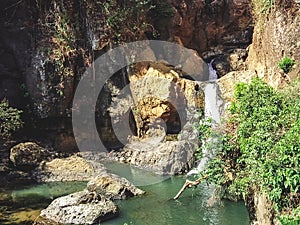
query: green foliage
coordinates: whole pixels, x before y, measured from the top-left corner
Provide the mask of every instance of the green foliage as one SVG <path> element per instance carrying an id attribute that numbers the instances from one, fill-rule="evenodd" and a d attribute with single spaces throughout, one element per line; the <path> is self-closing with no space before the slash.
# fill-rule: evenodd
<path id="1" fill-rule="evenodd" d="M 201 119 L 198 123 L 194 124 L 194 129 L 196 129 L 199 133 L 199 139 L 201 142 L 205 141 L 211 136 L 212 132 L 212 119 L 208 118 L 209 119 L 203 118 L 205 119 Z M 198 159 L 201 159 L 202 157 L 202 146 L 198 148 L 195 154 Z M 203 114 L 202 112 L 199 114 Z"/>
<path id="2" fill-rule="evenodd" d="M 106 22 L 109 28 L 106 35 L 108 39 L 113 40 L 113 42 L 119 44 L 128 41 L 133 41 L 141 36 L 141 34 L 148 30 L 149 28 L 153 30 L 153 28 L 147 21 L 147 14 L 152 8 L 151 0 L 130 0 L 124 1 L 120 4 L 118 1 L 112 0 L 114 1 L 103 1 L 101 4 L 104 9 L 104 13 L 106 18 Z"/>
<path id="3" fill-rule="evenodd" d="M 295 64 L 296 64 L 294 60 L 289 57 L 285 56 L 278 64 L 278 67 L 284 71 L 286 73 L 290 72 Z"/>
<path id="4" fill-rule="evenodd" d="M 79 37 L 83 36 L 79 25 L 80 23 L 79 10 L 74 10 L 75 3 L 71 1 L 35 1 L 36 7 L 39 13 L 37 25 L 38 32 L 37 32 L 39 43 L 37 43 L 38 51 L 38 60 L 42 60 L 42 65 L 46 76 L 54 85 L 47 87 L 59 96 L 64 96 L 64 85 L 65 81 L 80 71 L 79 66 L 75 62 L 80 54 L 84 55 L 87 50 L 78 47 L 78 43 L 83 42 Z"/>
<path id="5" fill-rule="evenodd" d="M 251 179 L 253 184 L 262 185 L 267 193 L 278 209 L 288 205 L 288 194 L 292 192 L 297 192 L 299 188 L 300 176 L 298 172 L 300 159 L 300 138 L 299 140 L 300 126 L 299 114 L 300 108 L 300 101 L 299 96 L 294 99 L 292 99 L 282 93 L 278 92 L 259 79 L 255 79 L 248 85 L 237 85 L 235 97 L 236 96 L 237 102 L 232 110 L 236 117 L 239 126 L 237 134 L 237 141 L 242 154 L 239 160 L 246 165 L 245 169 Z"/>
<path id="6" fill-rule="evenodd" d="M 262 0 L 262 1 L 264 8 L 268 9 L 272 7 L 274 5 L 275 1 L 276 0 Z"/>
<path id="7" fill-rule="evenodd" d="M 41 41 L 41 48 L 48 59 L 47 64 L 54 68 L 48 68 L 48 70 L 53 70 L 54 73 L 60 76 L 61 80 L 65 76 L 73 76 L 74 72 L 71 67 L 67 66 L 69 63 L 70 59 L 76 55 L 76 38 L 75 34 L 77 30 L 71 20 L 72 16 L 69 7 L 71 7 L 68 2 L 63 3 L 63 1 L 59 3 L 55 3 L 49 5 L 39 2 L 36 3 L 39 9 L 41 14 L 38 22 L 39 30 L 39 34 L 43 37 L 40 37 Z"/>
<path id="8" fill-rule="evenodd" d="M 222 150 L 219 151 L 206 172 L 210 177 L 211 181 L 227 187 L 227 191 L 232 194 L 239 195 L 243 194 L 255 186 L 266 192 L 271 200 L 274 204 L 276 210 L 280 211 L 284 208 L 294 208 L 299 205 L 300 189 L 299 185 L 300 181 L 299 167 L 300 163 L 300 119 L 299 115 L 300 109 L 300 82 L 295 83 L 292 87 L 287 87 L 283 90 L 277 91 L 256 77 L 250 84 L 246 84 L 242 83 L 237 85 L 235 95 L 236 100 L 230 109 L 231 117 L 227 122 L 222 144 Z M 298 197 L 291 199 L 291 193 Z"/>
<path id="9" fill-rule="evenodd" d="M 21 115 L 22 111 L 9 106 L 7 101 L 2 101 L 0 104 L 0 138 L 9 138 L 13 132 L 19 129 L 23 126 L 23 123 L 21 119 Z"/>
<path id="10" fill-rule="evenodd" d="M 300 223 L 300 206 L 299 206 L 290 213 L 292 214 L 286 215 L 280 215 L 278 218 L 281 224 L 284 225 L 299 225 Z"/>

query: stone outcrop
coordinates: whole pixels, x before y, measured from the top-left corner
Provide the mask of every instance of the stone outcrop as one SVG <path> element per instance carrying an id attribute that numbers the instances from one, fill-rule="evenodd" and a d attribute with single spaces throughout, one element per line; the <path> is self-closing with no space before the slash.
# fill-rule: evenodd
<path id="1" fill-rule="evenodd" d="M 188 110 L 192 108 L 200 109 L 204 109 L 204 101 L 203 92 L 197 82 L 192 80 L 186 79 L 183 74 L 174 68 L 163 64 L 150 64 L 150 68 L 146 69 L 144 74 L 133 74 L 129 77 L 131 94 L 134 102 L 133 113 L 136 123 L 138 134 L 139 137 L 144 136 L 150 126 L 155 126 L 157 119 L 161 119 L 164 124 L 167 133 L 179 133 L 187 121 L 188 120 L 187 115 Z M 202 72 L 206 73 L 208 78 L 208 70 Z"/>
<path id="2" fill-rule="evenodd" d="M 37 144 L 33 142 L 25 142 L 16 145 L 10 149 L 10 159 L 14 166 L 18 169 L 25 171 L 29 171 L 33 169 L 38 166 L 41 162 L 45 160 L 49 160 L 53 158 L 55 154 Z"/>
<path id="3" fill-rule="evenodd" d="M 182 43 L 186 47 L 194 49 L 201 53 L 213 51 L 215 55 L 219 54 L 225 49 L 242 47 L 246 47 L 251 43 L 252 35 L 252 25 L 251 0 L 213 0 L 205 1 L 199 0 L 195 1 L 185 0 L 170 0 L 158 6 L 160 11 L 165 12 L 174 12 L 172 13 L 163 13 L 153 18 L 155 27 L 158 29 L 162 39 L 174 41 L 178 43 Z M 201 55 L 210 57 L 208 54 Z"/>
<path id="4" fill-rule="evenodd" d="M 102 197 L 102 196 L 84 190 L 84 191 L 79 192 L 55 199 L 46 209 L 42 210 L 40 215 L 50 220 L 58 223 L 67 224 L 98 224 L 106 220 L 116 217 L 119 213 L 118 208 L 112 201 Z"/>
<path id="5" fill-rule="evenodd" d="M 161 137 L 154 137 L 146 138 L 139 141 L 134 141 L 126 145 L 122 151 L 116 154 L 116 158 L 118 161 L 125 162 L 162 175 L 171 175 L 182 174 L 188 172 L 194 165 L 195 160 L 194 153 L 196 152 L 198 145 L 197 141 L 195 142 L 187 140 L 169 141 L 162 141 L 163 136 Z"/>
<path id="6" fill-rule="evenodd" d="M 244 71 L 234 71 L 227 74 L 219 79 L 218 79 L 217 83 L 219 87 L 221 94 L 222 97 L 226 103 L 228 103 L 234 100 L 234 92 L 235 84 L 239 82 L 241 82 L 250 83 L 252 79 L 253 78 L 257 76 L 257 74 L 253 71 L 248 70 Z"/>
<path id="7" fill-rule="evenodd" d="M 33 171 L 33 175 L 34 179 L 40 182 L 64 181 L 87 181 L 89 180 L 98 173 L 105 170 L 104 166 L 98 162 L 97 168 L 94 167 L 91 162 L 88 161 L 81 157 L 76 156 L 72 156 L 67 158 L 58 158 L 53 160 L 49 162 L 42 162 L 37 169 Z"/>
<path id="8" fill-rule="evenodd" d="M 228 53 L 225 53 L 221 55 L 214 58 L 212 64 L 213 67 L 216 71 L 219 78 L 225 75 L 229 72 L 234 71 L 239 71 L 246 70 L 247 68 L 246 62 L 245 62 L 248 55 L 247 50 L 245 49 L 236 49 Z"/>
<path id="9" fill-rule="evenodd" d="M 187 172 L 194 167 L 195 161 L 195 152 L 197 151 L 199 144 L 199 136 L 198 131 L 194 128 L 194 124 L 203 116 L 196 111 L 187 111 L 187 116 L 189 119 L 179 134 L 167 135 L 166 136 L 165 127 L 159 125 L 155 126 L 151 126 L 142 139 L 134 138 L 119 152 L 111 152 L 110 155 L 113 159 L 123 163 L 127 163 L 156 173 L 162 175 L 171 175 L 182 174 Z"/>
<path id="10" fill-rule="evenodd" d="M 144 194 L 145 192 L 137 188 L 130 183 L 127 179 L 119 177 L 119 176 L 105 172 L 103 172 L 88 182 L 87 186 L 87 190 L 91 191 L 89 192 L 94 192 L 98 194 L 101 194 L 110 199 L 117 200 L 126 199 L 135 196 Z"/>
<path id="11" fill-rule="evenodd" d="M 246 206 L 248 210 L 251 223 L 249 224 L 254 225 L 277 225 L 281 224 L 276 218 L 273 204 L 268 198 L 265 192 L 252 191 L 246 196 L 245 197 L 244 201 L 245 199 Z"/>

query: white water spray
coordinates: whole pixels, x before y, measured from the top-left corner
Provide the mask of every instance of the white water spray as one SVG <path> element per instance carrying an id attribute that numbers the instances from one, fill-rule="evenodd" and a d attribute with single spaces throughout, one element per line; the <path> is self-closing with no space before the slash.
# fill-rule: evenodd
<path id="1" fill-rule="evenodd" d="M 215 70 L 214 70 L 212 66 L 213 60 L 208 64 L 209 70 L 209 78 L 208 82 L 204 85 L 203 89 L 205 97 L 205 111 L 204 116 L 206 119 L 211 118 L 213 127 L 217 125 L 221 122 L 221 117 L 223 105 L 223 101 L 219 95 L 218 86 L 216 82 L 217 78 L 217 74 Z M 187 176 L 198 174 L 205 169 L 207 162 L 214 156 L 215 149 L 218 144 L 219 139 L 215 137 L 211 137 L 207 140 L 202 140 L 202 144 L 201 148 L 202 152 L 202 158 L 195 169 L 193 169 L 187 173 Z M 213 147 L 207 148 L 206 143 L 210 142 Z"/>

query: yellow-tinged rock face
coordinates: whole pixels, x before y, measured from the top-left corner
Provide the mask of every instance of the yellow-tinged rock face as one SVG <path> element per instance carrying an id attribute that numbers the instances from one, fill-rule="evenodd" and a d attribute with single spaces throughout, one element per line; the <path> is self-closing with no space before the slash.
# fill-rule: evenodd
<path id="1" fill-rule="evenodd" d="M 146 132 L 149 124 L 151 124 L 158 119 L 162 119 L 167 125 L 169 129 L 180 131 L 180 127 L 186 122 L 186 114 L 189 107 L 200 109 L 204 109 L 204 96 L 203 92 L 199 87 L 199 82 L 186 79 L 187 75 L 179 71 L 174 67 L 161 63 L 149 63 L 147 68 L 146 64 L 136 66 L 133 74 L 129 76 L 130 84 L 130 88 L 134 102 L 134 106 L 132 110 L 134 115 L 138 130 Z M 138 136 L 143 136 L 144 133 L 138 131 Z"/>
<path id="2" fill-rule="evenodd" d="M 94 171 L 91 165 L 84 159 L 80 157 L 74 156 L 64 159 L 62 159 L 58 158 L 46 163 L 44 167 L 47 170 L 55 170 L 70 171 L 86 173 L 93 173 Z"/>

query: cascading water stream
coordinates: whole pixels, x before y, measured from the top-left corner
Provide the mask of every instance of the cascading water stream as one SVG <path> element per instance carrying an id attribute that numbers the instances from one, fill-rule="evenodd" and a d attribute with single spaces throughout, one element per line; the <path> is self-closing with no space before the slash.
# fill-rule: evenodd
<path id="1" fill-rule="evenodd" d="M 212 126 L 214 127 L 221 122 L 221 118 L 223 106 L 223 101 L 219 95 L 218 85 L 216 81 L 218 77 L 216 72 L 212 66 L 213 60 L 208 63 L 209 73 L 209 79 L 203 87 L 205 98 L 205 106 L 204 119 L 212 119 Z M 207 162 L 213 157 L 216 147 L 217 149 L 219 139 L 216 137 L 211 137 L 207 140 L 202 140 L 201 151 L 202 149 L 202 158 L 195 169 L 193 169 L 187 173 L 187 176 L 198 174 L 205 169 Z M 208 141 L 210 144 L 208 149 L 207 145 Z"/>

